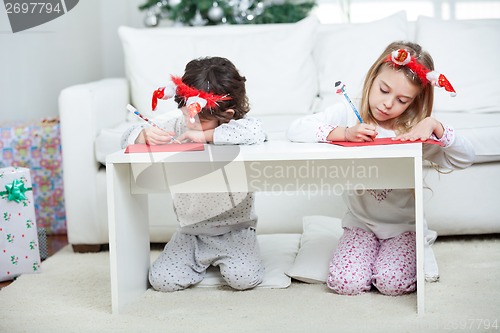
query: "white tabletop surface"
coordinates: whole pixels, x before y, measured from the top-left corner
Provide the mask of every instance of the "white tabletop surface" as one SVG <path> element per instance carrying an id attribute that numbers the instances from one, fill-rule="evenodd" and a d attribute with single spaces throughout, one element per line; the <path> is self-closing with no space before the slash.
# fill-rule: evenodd
<path id="1" fill-rule="evenodd" d="M 106 163 L 156 163 L 168 161 L 169 162 L 179 162 L 214 161 L 225 161 L 237 159 L 243 161 L 301 160 L 324 159 L 382 158 L 413 157 L 417 157 L 422 155 L 421 144 L 417 143 L 355 147 L 344 147 L 327 143 L 295 143 L 287 141 L 272 141 L 257 145 L 243 145 L 239 146 L 229 145 L 228 146 L 207 144 L 204 151 L 147 153 L 138 153 L 126 154 L 123 149 L 107 156 Z"/>

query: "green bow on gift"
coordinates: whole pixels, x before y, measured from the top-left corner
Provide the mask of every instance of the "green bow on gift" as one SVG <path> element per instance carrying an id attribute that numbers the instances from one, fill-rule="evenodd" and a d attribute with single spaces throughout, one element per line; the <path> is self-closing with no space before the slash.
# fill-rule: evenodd
<path id="1" fill-rule="evenodd" d="M 1 196 L 7 195 L 7 200 L 10 201 L 15 201 L 18 203 L 24 200 L 26 200 L 26 197 L 25 192 L 30 190 L 33 188 L 27 188 L 24 186 L 24 182 L 21 181 L 17 179 L 15 179 L 11 184 L 7 184 L 5 185 L 6 191 L 4 191 L 0 192 Z"/>

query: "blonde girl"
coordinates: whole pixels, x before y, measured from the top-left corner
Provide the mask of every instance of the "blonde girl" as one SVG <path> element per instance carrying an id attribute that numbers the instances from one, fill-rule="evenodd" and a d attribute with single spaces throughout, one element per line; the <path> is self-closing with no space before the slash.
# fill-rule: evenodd
<path id="1" fill-rule="evenodd" d="M 452 127 L 444 124 L 432 117 L 434 86 L 441 87 L 454 94 L 453 88 L 445 77 L 435 71 L 432 57 L 417 44 L 399 41 L 390 44 L 370 68 L 365 78 L 360 106 L 361 123 L 348 105 L 342 103 L 334 104 L 323 112 L 303 117 L 293 122 L 288 131 L 288 138 L 294 142 L 363 141 L 391 137 L 397 140 L 412 141 L 432 138 L 440 141 L 444 146 L 423 144 L 423 158 L 442 167 L 450 169 L 463 169 L 473 164 L 474 152 L 471 144 L 456 133 Z M 344 191 L 344 199 L 348 210 L 342 221 L 344 232 L 330 262 L 327 286 L 338 294 L 355 295 L 368 291 L 374 286 L 384 295 L 400 295 L 416 291 L 415 208 L 414 191 L 409 189 L 386 189 L 378 190 L 366 189 Z M 430 246 L 436 238 L 436 233 L 428 229 L 425 222 L 425 279 L 436 281 L 439 277 L 437 264 Z"/>

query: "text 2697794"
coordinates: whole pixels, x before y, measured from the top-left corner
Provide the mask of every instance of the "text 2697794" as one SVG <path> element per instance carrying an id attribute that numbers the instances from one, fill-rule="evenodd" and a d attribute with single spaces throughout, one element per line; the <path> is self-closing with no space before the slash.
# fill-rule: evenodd
<path id="1" fill-rule="evenodd" d="M 14 2 L 15 3 L 10 2 L 6 2 L 5 7 L 8 14 L 18 14 L 22 13 L 27 14 L 45 13 L 49 14 L 54 12 L 59 14 L 62 10 L 60 2 L 56 3 L 55 5 L 49 2 L 20 2 L 22 3 Z"/>

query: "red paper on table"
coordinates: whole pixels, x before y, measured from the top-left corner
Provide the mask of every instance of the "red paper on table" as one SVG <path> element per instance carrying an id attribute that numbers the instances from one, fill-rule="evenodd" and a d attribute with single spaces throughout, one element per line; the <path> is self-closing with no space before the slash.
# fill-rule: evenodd
<path id="1" fill-rule="evenodd" d="M 125 153 L 142 153 L 163 152 L 174 152 L 197 151 L 204 151 L 204 143 L 185 143 L 179 144 L 173 143 L 171 144 L 157 145 L 135 144 L 130 145 L 125 149 Z"/>
<path id="2" fill-rule="evenodd" d="M 394 140 L 391 138 L 375 138 L 374 141 L 357 142 L 339 141 L 330 141 L 329 143 L 346 147 L 367 146 L 381 145 L 400 144 L 416 143 L 435 144 L 441 146 L 445 146 L 442 142 L 431 139 L 425 140 L 408 141 Z"/>

